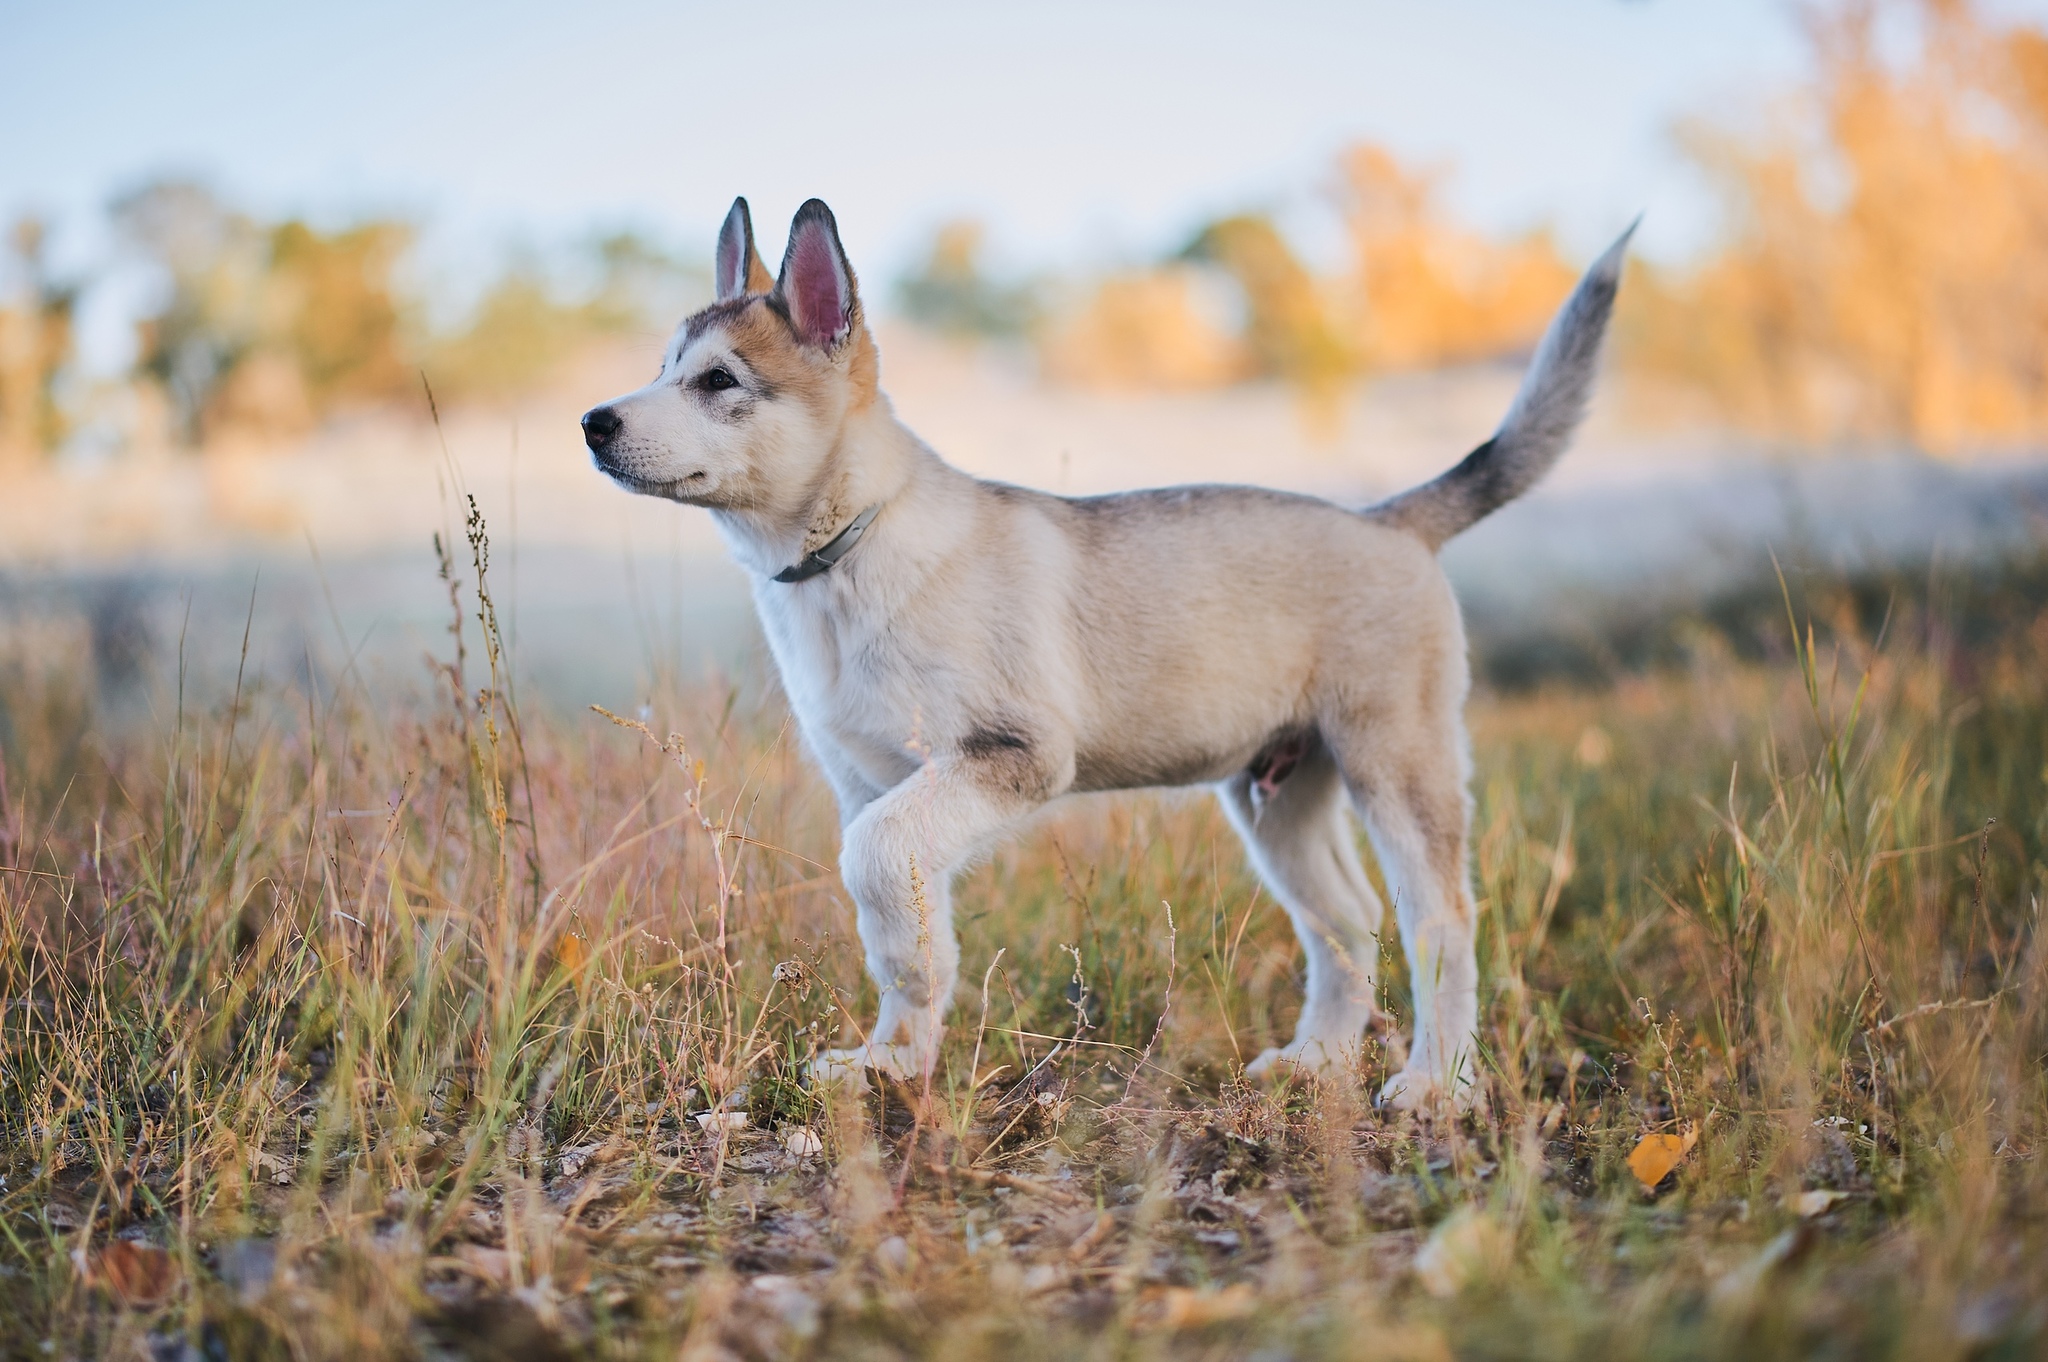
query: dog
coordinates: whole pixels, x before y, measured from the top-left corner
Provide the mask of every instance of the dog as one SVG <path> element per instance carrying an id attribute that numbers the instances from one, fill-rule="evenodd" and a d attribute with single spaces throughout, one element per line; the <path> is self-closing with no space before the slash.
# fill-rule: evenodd
<path id="1" fill-rule="evenodd" d="M 1467 1104 L 1476 1071 L 1478 981 L 1468 857 L 1470 753 L 1462 715 L 1470 674 L 1460 609 L 1436 555 L 1445 541 L 1530 488 L 1562 455 L 1588 401 L 1629 235 L 1594 263 L 1553 320 L 1497 433 L 1438 478 L 1364 510 L 1252 486 L 1185 486 L 1072 499 L 973 477 L 950 466 L 897 419 L 879 386 L 878 354 L 832 212 L 815 198 L 795 213 L 779 273 L 771 277 L 756 249 L 747 201 L 738 199 L 725 219 L 715 252 L 715 300 L 677 328 L 652 383 L 585 413 L 581 426 L 595 466 L 625 490 L 707 509 L 750 580 L 761 624 L 804 740 L 837 796 L 842 832 L 840 868 L 881 1005 L 863 1045 L 821 1055 L 811 1072 L 825 1078 L 930 1073 L 959 969 L 948 885 L 961 868 L 1060 797 L 1077 792 L 1212 786 L 1261 878 L 1292 919 L 1306 959 L 1305 1000 L 1293 1039 L 1246 1066 L 1251 1078 L 1291 1065 L 1322 1071 L 1351 1063 L 1374 1016 L 1382 904 L 1362 864 L 1347 811 L 1359 814 L 1392 896 L 1416 1011 L 1406 1061 L 1379 1093 L 1395 1109 Z"/>

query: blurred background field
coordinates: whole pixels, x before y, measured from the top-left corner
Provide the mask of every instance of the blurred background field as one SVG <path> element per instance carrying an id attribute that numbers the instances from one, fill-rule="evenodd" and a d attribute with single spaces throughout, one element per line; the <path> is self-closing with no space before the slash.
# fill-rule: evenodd
<path id="1" fill-rule="evenodd" d="M 979 473 L 1077 493 L 1182 480 L 1259 481 L 1361 502 L 1429 475 L 1485 436 L 1511 392 L 1522 356 L 1586 255 L 1646 208 L 1643 250 L 1630 270 L 1610 372 L 1587 437 L 1543 492 L 1460 542 L 1448 556 L 1487 650 L 1642 616 L 1742 586 L 1780 561 L 1852 573 L 2021 552 L 2040 533 L 2048 272 L 2048 41 L 2024 10 L 1943 2 L 1727 9 L 1717 25 L 1679 6 L 1583 6 L 1524 61 L 1500 105 L 1454 122 L 1433 106 L 1404 119 L 1361 87 L 1352 102 L 1388 126 L 1322 103 L 1262 169 L 1225 139 L 1216 183 L 1176 163 L 1122 176 L 1131 223 L 1084 242 L 968 209 L 918 223 L 899 205 L 863 223 L 871 184 L 919 163 L 914 148 L 762 147 L 755 164 L 710 184 L 685 153 L 652 163 L 643 144 L 593 140 L 605 165 L 660 184 L 661 203 L 688 187 L 685 218 L 609 182 L 582 216 L 635 226 L 480 225 L 493 165 L 448 167 L 451 191 L 414 213 L 350 205 L 351 190 L 280 173 L 277 134 L 227 138 L 201 101 L 185 135 L 135 129 L 163 164 L 136 164 L 102 111 L 33 111 L 47 131 L 1 190 L 14 201 L 0 270 L 0 608 L 22 627 L 92 640 L 96 657 L 176 651 L 212 682 L 250 610 L 265 662 L 411 662 L 436 626 L 430 540 L 474 494 L 495 528 L 520 671 L 558 698 L 624 701 L 659 668 L 732 663 L 752 648 L 739 580 L 703 518 L 620 496 L 587 466 L 574 419 L 590 403 L 638 384 L 674 320 L 706 297 L 709 224 L 732 191 L 754 192 L 770 255 L 784 204 L 759 194 L 823 157 L 883 340 L 886 386 L 909 423 L 949 457 Z M 1604 175 L 1582 202 L 1479 195 L 1431 114 L 1492 166 L 1536 129 L 1561 185 Z M 1608 109 L 1548 100 L 1542 62 L 1642 63 L 1673 88 L 1646 106 L 1629 72 Z M 1480 71 L 1503 64 L 1519 20 L 1385 18 L 1383 42 L 1466 44 Z M 67 133 L 112 182 L 87 192 L 18 178 L 54 163 Z M 36 97 L 33 52 L 67 37 L 48 17 L 19 25 L 16 102 Z M 951 196 L 1012 203 L 974 169 L 915 200 L 941 212 Z M 116 25 L 101 60 L 127 75 L 148 24 Z M 876 61 L 915 61 L 890 51 L 916 12 L 878 21 Z M 1216 16 L 1191 11 L 1179 33 L 1197 48 L 1220 39 Z M 819 19 L 795 57 L 858 38 Z M 331 120 L 287 103 L 318 155 Z M 584 26 L 597 49 L 632 31 L 632 16 Z M 1101 21 L 1105 42 L 1145 31 L 1130 15 Z M 1085 149 L 1070 152 L 1081 190 L 1103 173 Z M 701 61 L 726 52 L 715 25 L 696 33 Z M 974 106 L 966 121 L 1001 128 L 1007 110 Z M 1387 59 L 1361 38 L 1361 81 Z"/>
<path id="2" fill-rule="evenodd" d="M 2048 689 L 2048 10 L 2020 0 L 1463 1 L 1444 5 L 1129 6 L 643 9 L 0 7 L 0 125 L 26 132 L 0 172 L 0 1356 L 279 1356 L 2032 1356 L 2048 1333 L 2047 1041 Z M 832 1104 L 798 1083 L 803 1058 L 873 1009 L 835 873 L 833 809 L 787 725 L 738 574 L 704 514 L 625 496 L 588 466 L 577 415 L 646 379 L 675 320 L 707 298 L 711 230 L 744 192 L 772 262 L 788 212 L 813 193 L 839 211 L 899 414 L 946 457 L 978 473 L 1074 494 L 1180 481 L 1260 482 L 1362 503 L 1436 473 L 1490 433 L 1542 325 L 1585 261 L 1644 212 L 1593 417 L 1554 477 L 1447 550 L 1475 645 L 1475 855 L 1488 983 L 1483 1111 L 1433 1128 L 1383 1118 L 1337 1084 L 1254 1093 L 1234 1066 L 1291 1026 L 1299 953 L 1205 803 L 1142 796 L 1080 803 L 965 877 L 960 896 L 968 984 L 936 1087 Z M 1675 1171 L 1634 1169 L 1646 1137 L 1686 1150 Z M 1400 1018 L 1406 982 L 1391 951 L 1382 1000 Z M 1386 1034 L 1360 1060 L 1367 1088 L 1392 1059 Z"/>

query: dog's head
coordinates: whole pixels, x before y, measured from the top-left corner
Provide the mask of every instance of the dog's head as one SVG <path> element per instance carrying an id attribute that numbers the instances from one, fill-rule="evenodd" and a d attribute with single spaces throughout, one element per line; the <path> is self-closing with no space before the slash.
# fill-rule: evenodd
<path id="1" fill-rule="evenodd" d="M 738 511 L 772 509 L 815 491 L 847 418 L 874 402 L 877 357 L 833 216 L 823 201 L 811 199 L 795 214 L 779 276 L 771 279 L 755 247 L 747 203 L 738 198 L 723 223 L 715 259 L 716 302 L 682 322 L 665 351 L 656 380 L 583 415 L 584 437 L 598 468 L 628 490 L 695 505 Z"/>

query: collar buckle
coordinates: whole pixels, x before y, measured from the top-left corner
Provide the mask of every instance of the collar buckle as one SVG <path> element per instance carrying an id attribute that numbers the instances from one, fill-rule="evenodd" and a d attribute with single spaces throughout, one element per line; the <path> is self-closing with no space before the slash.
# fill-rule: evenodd
<path id="1" fill-rule="evenodd" d="M 802 582 L 828 572 L 854 547 L 881 509 L 881 503 L 875 503 L 864 510 L 832 539 L 797 563 L 785 568 L 771 579 L 775 582 L 789 584 Z"/>

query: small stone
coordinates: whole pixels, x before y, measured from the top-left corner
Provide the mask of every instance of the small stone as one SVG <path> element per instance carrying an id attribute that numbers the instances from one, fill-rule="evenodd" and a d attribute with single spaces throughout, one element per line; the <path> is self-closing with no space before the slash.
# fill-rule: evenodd
<path id="1" fill-rule="evenodd" d="M 268 1291 L 276 1275 L 276 1244 L 271 1239 L 243 1238 L 228 1241 L 219 1248 L 216 1255 L 216 1272 L 243 1305 L 253 1304 Z"/>
<path id="2" fill-rule="evenodd" d="M 821 1153 L 823 1149 L 823 1141 L 817 1133 L 808 1127 L 798 1127 L 786 1133 L 783 1142 L 786 1149 L 791 1155 L 799 1159 L 813 1157 Z"/>
<path id="3" fill-rule="evenodd" d="M 1036 1294 L 1056 1288 L 1064 1283 L 1066 1276 L 1065 1270 L 1056 1264 L 1042 1263 L 1028 1268 L 1022 1276 L 1022 1288 L 1028 1294 Z"/>
<path id="4" fill-rule="evenodd" d="M 903 1236 L 895 1235 L 885 1239 L 874 1249 L 874 1258 L 877 1265 L 892 1274 L 900 1274 L 908 1269 L 910 1260 L 909 1246 Z"/>
<path id="5" fill-rule="evenodd" d="M 560 1176 L 567 1178 L 575 1177 L 598 1156 L 603 1147 L 601 1144 L 587 1144 L 562 1151 L 559 1156 L 558 1164 Z"/>
<path id="6" fill-rule="evenodd" d="M 1498 1266 L 1511 1247 L 1499 1225 L 1471 1207 L 1459 1209 L 1435 1228 L 1413 1262 L 1417 1280 L 1430 1295 L 1447 1300 Z"/>
<path id="7" fill-rule="evenodd" d="M 818 1303 L 791 1278 L 777 1274 L 765 1274 L 751 1280 L 752 1289 L 766 1299 L 770 1308 L 789 1332 L 798 1339 L 808 1339 L 816 1335 L 819 1329 L 821 1312 Z"/>

